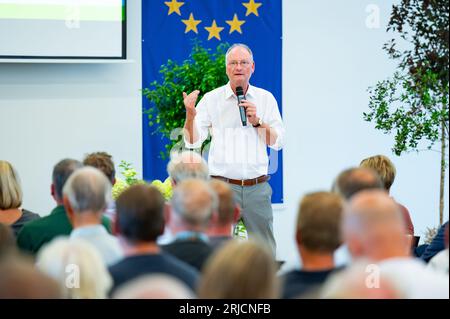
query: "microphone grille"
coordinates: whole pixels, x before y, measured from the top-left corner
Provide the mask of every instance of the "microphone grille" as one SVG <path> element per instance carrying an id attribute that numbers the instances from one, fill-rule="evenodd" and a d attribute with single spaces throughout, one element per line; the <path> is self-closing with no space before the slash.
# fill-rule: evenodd
<path id="1" fill-rule="evenodd" d="M 236 87 L 236 95 L 244 95 L 243 88 L 241 86 L 237 86 L 239 87 Z"/>

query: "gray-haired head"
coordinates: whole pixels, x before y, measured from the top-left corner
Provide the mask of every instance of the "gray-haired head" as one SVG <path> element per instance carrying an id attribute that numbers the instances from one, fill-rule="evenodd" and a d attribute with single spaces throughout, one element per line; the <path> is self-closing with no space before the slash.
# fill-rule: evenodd
<path id="1" fill-rule="evenodd" d="M 84 166 L 82 164 L 80 161 L 73 159 L 63 159 L 54 166 L 52 177 L 52 181 L 54 186 L 55 196 L 57 200 L 62 200 L 63 187 L 71 174 L 76 170 Z"/>
<path id="2" fill-rule="evenodd" d="M 225 55 L 225 62 L 227 65 L 228 61 L 228 56 L 231 51 L 235 48 L 237 47 L 241 47 L 247 50 L 249 53 L 251 57 L 251 62 L 253 62 L 253 54 L 251 49 L 246 45 L 242 43 L 236 43 L 231 46 L 230 46 Z"/>
<path id="3" fill-rule="evenodd" d="M 338 175 L 334 183 L 333 187 L 333 192 L 337 193 L 343 197 L 348 201 L 352 196 L 361 191 L 371 189 L 384 189 L 383 184 L 378 174 L 374 170 L 367 168 L 360 167 L 356 167 L 345 170 Z"/>
<path id="4" fill-rule="evenodd" d="M 167 167 L 167 171 L 170 177 L 175 184 L 179 183 L 187 179 L 192 179 L 192 178 L 204 180 L 209 180 L 209 171 L 208 166 L 206 162 L 201 155 L 193 151 L 184 151 L 180 153 L 175 153 L 171 155 L 171 159 Z"/>
<path id="5" fill-rule="evenodd" d="M 189 179 L 178 184 L 173 193 L 171 201 L 172 209 L 176 215 L 180 216 L 182 221 L 187 225 L 194 227 L 201 227 L 206 226 L 209 221 L 213 211 L 217 209 L 218 203 L 217 195 L 215 193 L 209 186 L 207 182 L 197 179 Z"/>
<path id="6" fill-rule="evenodd" d="M 74 172 L 69 178 L 63 188 L 63 196 L 66 196 L 72 208 L 75 212 L 80 212 L 89 211 L 98 212 L 105 209 L 111 199 L 111 184 L 103 172 L 93 167 L 83 167 Z"/>

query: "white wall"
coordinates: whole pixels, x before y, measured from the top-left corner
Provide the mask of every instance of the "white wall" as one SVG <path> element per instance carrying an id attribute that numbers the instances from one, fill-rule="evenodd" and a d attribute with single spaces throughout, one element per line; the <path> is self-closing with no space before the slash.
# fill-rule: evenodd
<path id="1" fill-rule="evenodd" d="M 333 179 L 342 169 L 357 165 L 362 158 L 380 153 L 390 155 L 397 167 L 398 175 L 392 189 L 393 196 L 410 209 L 417 234 L 422 235 L 426 228 L 438 224 L 439 154 L 432 152 L 406 154 L 399 158 L 390 153 L 393 137 L 384 135 L 362 120 L 362 113 L 368 109 L 368 95 L 365 89 L 391 73 L 394 65 L 380 48 L 388 38 L 384 30 L 390 11 L 390 5 L 385 0 L 371 1 L 356 0 L 334 1 L 283 0 L 283 107 L 287 136 L 287 144 L 284 151 L 284 206 L 275 211 L 275 233 L 278 243 L 278 258 L 288 260 L 297 258 L 293 236 L 298 203 L 302 195 L 312 191 L 329 189 Z M 25 195 L 24 206 L 43 215 L 47 214 L 54 205 L 49 193 L 51 166 L 64 157 L 82 158 L 86 152 L 104 150 L 112 154 L 117 162 L 122 159 L 132 162 L 139 172 L 142 168 L 141 133 L 141 59 L 140 0 L 128 1 L 128 55 L 135 63 L 119 65 L 64 65 L 0 64 L 0 158 L 13 162 L 21 177 Z M 380 7 L 381 29 L 368 29 L 365 25 L 367 5 L 373 3 Z M 448 209 L 448 188 L 445 202 Z"/>
<path id="2" fill-rule="evenodd" d="M 141 99 L 141 28 L 140 1 L 128 1 L 128 58 L 134 60 L 132 64 L 0 64 L 0 159 L 11 161 L 17 169 L 21 178 L 24 195 L 24 207 L 43 215 L 48 214 L 55 204 L 50 195 L 51 174 L 53 165 L 65 157 L 80 159 L 87 153 L 95 151 L 108 151 L 118 163 L 121 159 L 129 161 L 140 171 L 142 166 Z"/>
<path id="3" fill-rule="evenodd" d="M 392 74 L 395 66 L 382 49 L 382 45 L 389 39 L 385 31 L 390 14 L 392 1 L 378 0 L 351 0 L 339 1 L 327 0 L 313 1 L 283 0 L 283 113 L 287 134 L 284 156 L 285 209 L 276 212 L 275 222 L 276 236 L 280 244 L 278 254 L 283 259 L 289 259 L 296 256 L 293 233 L 299 200 L 307 192 L 329 189 L 333 180 L 340 171 L 351 166 L 357 166 L 362 158 L 378 154 L 385 154 L 392 159 L 397 169 L 397 176 L 391 191 L 395 198 L 409 208 L 414 225 L 416 234 L 423 237 L 426 227 L 436 226 L 438 222 L 439 167 L 440 154 L 433 152 L 410 153 L 397 157 L 392 154 L 393 136 L 387 136 L 374 129 L 374 125 L 363 121 L 362 113 L 368 110 L 368 94 L 365 89 Z M 366 27 L 366 7 L 369 3 L 380 7 L 380 29 L 370 29 Z M 446 208 L 448 209 L 448 185 L 446 191 Z M 444 219 L 448 219 L 447 211 Z"/>

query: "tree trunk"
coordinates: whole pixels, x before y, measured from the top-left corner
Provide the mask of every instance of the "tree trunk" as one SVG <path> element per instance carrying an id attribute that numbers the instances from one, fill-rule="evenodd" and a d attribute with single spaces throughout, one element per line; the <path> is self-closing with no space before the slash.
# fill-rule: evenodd
<path id="1" fill-rule="evenodd" d="M 445 119 L 442 119 L 441 130 L 441 156 L 440 177 L 440 192 L 439 197 L 440 195 L 439 210 L 439 225 L 443 224 L 444 202 L 445 181 L 446 163 L 446 140 L 447 138 L 445 128 Z"/>

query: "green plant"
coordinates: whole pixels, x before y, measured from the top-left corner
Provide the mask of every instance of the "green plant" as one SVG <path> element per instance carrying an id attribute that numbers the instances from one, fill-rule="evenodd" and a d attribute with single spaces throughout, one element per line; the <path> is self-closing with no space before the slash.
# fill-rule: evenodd
<path id="1" fill-rule="evenodd" d="M 124 191 L 129 187 L 136 184 L 149 184 L 142 179 L 138 179 L 136 170 L 133 168 L 132 164 L 122 160 L 119 165 L 119 168 L 122 168 L 120 172 L 124 179 L 116 178 L 116 182 L 112 189 L 112 196 L 115 201 L 120 194 Z M 167 202 L 172 196 L 172 184 L 169 176 L 164 182 L 157 180 L 153 180 L 150 184 L 156 187 L 161 192 Z"/>
<path id="2" fill-rule="evenodd" d="M 395 133 L 395 141 L 392 151 L 399 156 L 404 152 L 415 150 L 419 151 L 422 143 L 426 143 L 427 149 L 431 149 L 438 140 L 441 144 L 439 214 L 439 220 L 442 225 L 444 206 L 444 182 L 447 165 L 446 156 L 448 141 L 449 110 L 448 106 L 449 98 L 449 3 L 445 0 L 402 0 L 399 5 L 394 5 L 387 30 L 397 32 L 403 42 L 399 44 L 399 39 L 392 39 L 383 46 L 390 58 L 399 61 L 396 71 L 392 77 L 377 83 L 375 87 L 370 88 L 369 112 L 363 114 L 365 121 L 375 122 L 375 128 L 386 134 Z"/>
<path id="3" fill-rule="evenodd" d="M 206 92 L 210 91 L 227 83 L 228 79 L 225 70 L 225 53 L 229 45 L 225 43 L 220 44 L 214 52 L 201 46 L 200 42 L 196 41 L 188 58 L 180 64 L 172 60 L 168 60 L 167 63 L 161 66 L 160 71 L 162 75 L 162 82 L 155 81 L 151 83 L 150 88 L 144 88 L 143 93 L 150 102 L 151 107 L 143 112 L 148 116 L 150 126 L 156 126 L 156 132 L 160 133 L 171 141 L 166 145 L 166 152 L 161 153 L 162 158 L 167 158 L 174 145 L 181 141 L 185 118 L 185 110 L 183 102 L 183 91 L 189 93 L 195 90 L 200 90 L 199 101 Z"/>

